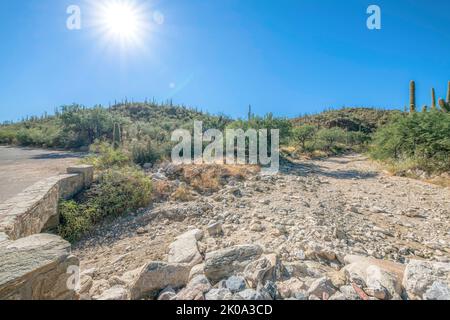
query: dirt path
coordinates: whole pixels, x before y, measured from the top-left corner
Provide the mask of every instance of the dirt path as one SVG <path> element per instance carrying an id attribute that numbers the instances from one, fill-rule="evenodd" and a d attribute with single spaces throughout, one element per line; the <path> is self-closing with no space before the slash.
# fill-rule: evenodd
<path id="1" fill-rule="evenodd" d="M 318 161 L 304 161 L 297 163 L 283 163 L 281 172 L 273 177 L 256 176 L 245 182 L 235 182 L 211 197 L 201 197 L 189 203 L 168 202 L 156 205 L 143 213 L 118 219 L 101 227 L 92 235 L 76 245 L 74 254 L 80 257 L 82 269 L 96 268 L 94 280 L 109 279 L 112 275 L 120 276 L 125 272 L 141 266 L 150 260 L 165 259 L 168 245 L 180 234 L 193 227 L 205 230 L 212 221 L 223 221 L 224 237 L 205 236 L 200 245 L 202 253 L 238 244 L 254 243 L 262 245 L 269 251 L 278 253 L 283 260 L 290 262 L 305 259 L 312 252 L 342 256 L 349 253 L 358 254 L 405 263 L 412 258 L 446 261 L 450 259 L 450 190 L 415 180 L 390 176 L 382 172 L 376 165 L 359 155 L 353 155 Z"/>
<path id="2" fill-rule="evenodd" d="M 65 173 L 67 167 L 76 163 L 81 155 L 67 152 L 53 151 L 35 149 L 0 146 L 0 203 L 14 196 L 41 179 L 53 176 L 61 173 Z"/>

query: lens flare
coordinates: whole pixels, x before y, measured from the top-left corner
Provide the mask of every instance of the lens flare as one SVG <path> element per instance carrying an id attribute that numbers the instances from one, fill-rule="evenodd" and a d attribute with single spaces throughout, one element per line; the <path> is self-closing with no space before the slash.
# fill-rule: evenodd
<path id="1" fill-rule="evenodd" d="M 119 44 L 122 48 L 139 45 L 142 45 L 144 41 L 151 33 L 149 22 L 151 15 L 143 3 L 139 4 L 133 0 L 97 0 L 93 3 L 95 15 L 92 20 L 95 28 L 100 34 L 104 41 L 110 44 Z"/>

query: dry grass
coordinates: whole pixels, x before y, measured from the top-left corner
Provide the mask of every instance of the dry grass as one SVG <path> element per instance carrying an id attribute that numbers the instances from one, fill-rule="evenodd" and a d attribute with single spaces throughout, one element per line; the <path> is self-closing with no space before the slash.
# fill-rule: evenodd
<path id="1" fill-rule="evenodd" d="M 443 174 L 439 176 L 435 177 L 431 179 L 426 180 L 426 182 L 427 182 L 444 187 L 449 188 L 450 188 L 450 174 L 446 173 L 448 174 Z"/>
<path id="2" fill-rule="evenodd" d="M 189 186 L 201 194 L 217 192 L 224 185 L 228 184 L 230 180 L 234 180 L 241 181 L 252 175 L 256 174 L 261 169 L 257 166 L 239 165 L 188 165 L 182 167 L 180 173 L 180 180 L 184 181 Z"/>
<path id="3" fill-rule="evenodd" d="M 175 192 L 170 196 L 171 200 L 185 202 L 193 201 L 195 198 L 188 186 L 182 185 L 184 186 L 179 186 Z"/>
<path id="4" fill-rule="evenodd" d="M 164 180 L 160 180 L 162 181 L 154 181 L 153 184 L 153 200 L 156 201 L 164 201 L 170 198 L 171 194 L 174 192 L 174 188 L 173 184 L 168 181 Z"/>

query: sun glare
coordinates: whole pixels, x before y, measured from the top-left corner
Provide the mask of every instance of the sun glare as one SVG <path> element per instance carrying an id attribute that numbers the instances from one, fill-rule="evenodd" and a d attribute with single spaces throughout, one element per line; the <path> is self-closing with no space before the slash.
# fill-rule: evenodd
<path id="1" fill-rule="evenodd" d="M 144 37 L 149 33 L 146 17 L 147 14 L 143 6 L 139 6 L 132 0 L 104 0 L 97 4 L 97 18 L 95 19 L 104 40 L 110 43 L 119 43 L 122 47 L 139 44 L 142 42 Z"/>
<path id="2" fill-rule="evenodd" d="M 135 11 L 129 4 L 125 3 L 112 3 L 105 8 L 104 16 L 105 20 L 106 28 L 113 34 L 122 38 L 126 38 L 135 36 L 138 31 L 138 15 Z"/>

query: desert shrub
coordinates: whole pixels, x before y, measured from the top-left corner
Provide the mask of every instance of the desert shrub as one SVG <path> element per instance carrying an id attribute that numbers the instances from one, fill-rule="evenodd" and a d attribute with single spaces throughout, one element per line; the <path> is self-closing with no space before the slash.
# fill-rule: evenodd
<path id="1" fill-rule="evenodd" d="M 80 205 L 76 202 L 72 200 L 68 201 L 61 201 L 59 205 L 60 219 L 61 224 L 59 225 L 58 230 L 59 235 L 65 239 L 71 242 L 77 241 L 76 240 L 91 229 L 93 225 L 92 221 L 96 219 L 97 210 L 96 208 L 84 205 Z"/>
<path id="2" fill-rule="evenodd" d="M 315 126 L 307 125 L 302 125 L 292 129 L 292 137 L 295 142 L 300 144 L 303 151 L 306 151 L 307 147 L 306 148 L 307 144 L 308 143 L 312 142 L 316 134 L 317 130 Z"/>
<path id="3" fill-rule="evenodd" d="M 16 141 L 16 133 L 14 129 L 10 126 L 1 126 L 0 129 L 0 144 L 14 144 Z"/>
<path id="4" fill-rule="evenodd" d="M 105 142 L 98 142 L 98 141 L 90 146 L 90 152 L 93 153 L 82 160 L 83 163 L 93 165 L 97 169 L 105 169 L 113 167 L 122 167 L 126 165 L 130 164 L 130 157 L 121 149 L 114 149 L 109 143 Z"/>
<path id="5" fill-rule="evenodd" d="M 111 140 L 112 138 L 114 123 L 121 123 L 123 119 L 121 119 L 110 112 L 106 109 L 99 106 L 92 108 L 86 108 L 78 105 L 62 106 L 60 117 L 63 130 L 61 139 L 64 143 L 66 147 L 71 147 L 71 148 L 91 145 L 96 139 L 103 139 L 107 138 Z"/>
<path id="6" fill-rule="evenodd" d="M 379 129 L 375 135 L 373 144 L 371 148 L 370 153 L 374 159 L 395 163 L 409 163 L 410 166 L 431 172 L 441 172 L 450 170 L 450 114 L 436 111 L 422 113 L 414 113 L 397 117 L 388 125 Z"/>
<path id="7" fill-rule="evenodd" d="M 194 200 L 195 198 L 191 191 L 189 187 L 185 185 L 180 185 L 170 197 L 171 199 L 175 201 L 188 202 Z"/>
<path id="8" fill-rule="evenodd" d="M 364 146 L 368 144 L 371 140 L 371 136 L 363 132 L 359 132 L 355 131 L 357 132 L 348 132 L 347 135 L 347 145 L 351 147 L 356 146 Z"/>
<path id="9" fill-rule="evenodd" d="M 333 128 L 329 129 L 322 129 L 317 132 L 317 138 L 320 144 L 320 149 L 327 151 L 333 151 L 337 152 L 338 150 L 337 151 L 338 144 L 345 144 L 347 135 L 346 131 L 340 128 Z"/>
<path id="10" fill-rule="evenodd" d="M 279 118 L 273 117 L 273 115 L 269 113 L 269 114 L 263 117 L 259 117 L 253 116 L 249 121 L 245 120 L 237 120 L 228 125 L 226 129 L 242 130 L 245 132 L 250 129 L 255 129 L 258 133 L 258 142 L 260 137 L 259 130 L 267 130 L 267 150 L 263 150 L 261 151 L 271 153 L 272 145 L 272 139 L 271 130 L 279 130 L 279 142 L 280 146 L 288 143 L 291 139 L 291 133 L 292 125 L 290 121 L 284 118 Z M 250 147 L 248 139 L 246 139 L 245 144 L 245 152 L 248 157 Z M 225 146 L 227 143 L 227 137 L 225 134 L 224 139 Z M 260 143 L 258 143 L 257 152 L 260 153 Z M 237 150 L 235 150 L 235 155 L 237 155 Z"/>
<path id="11" fill-rule="evenodd" d="M 114 217 L 125 214 L 131 211 L 148 206 L 151 200 L 152 194 L 152 184 L 150 178 L 140 171 L 130 167 L 126 167 L 121 169 L 110 169 L 103 172 L 99 177 L 97 182 L 88 190 L 81 194 L 78 198 L 78 202 L 70 201 L 62 201 L 59 207 L 60 211 L 61 223 L 59 227 L 59 234 L 66 239 L 73 242 L 79 239 L 83 234 L 92 229 L 95 224 L 107 217 Z"/>
<path id="12" fill-rule="evenodd" d="M 180 180 L 193 189 L 201 194 L 210 194 L 219 190 L 224 185 L 228 184 L 231 180 L 242 181 L 258 172 L 261 169 L 257 166 L 241 165 L 223 165 L 215 164 L 213 165 L 205 164 L 203 165 L 184 165 L 178 166 L 171 177 L 171 178 Z"/>
<path id="13" fill-rule="evenodd" d="M 153 200 L 156 201 L 163 201 L 169 199 L 169 198 L 173 193 L 175 188 L 176 188 L 175 184 L 172 183 L 166 180 L 156 180 L 158 181 L 153 181 L 152 186 L 152 190 Z"/>
<path id="14" fill-rule="evenodd" d="M 168 143 L 164 144 L 158 144 L 151 141 L 145 142 L 136 142 L 132 143 L 131 150 L 131 156 L 134 163 L 142 165 L 146 163 L 153 163 L 168 156 L 170 153 L 172 145 Z"/>

